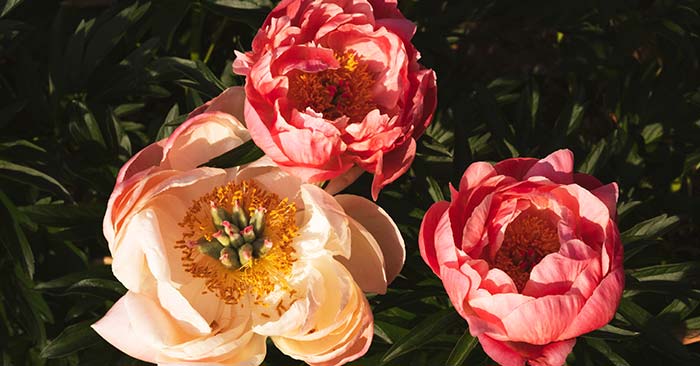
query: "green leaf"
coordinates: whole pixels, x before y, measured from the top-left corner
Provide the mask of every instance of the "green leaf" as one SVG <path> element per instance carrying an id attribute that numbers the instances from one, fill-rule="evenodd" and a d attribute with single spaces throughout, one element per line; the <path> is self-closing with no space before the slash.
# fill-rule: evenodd
<path id="1" fill-rule="evenodd" d="M 19 213 L 13 202 L 10 199 L 1 189 L 0 192 L 0 201 L 9 212 L 13 227 L 22 256 L 24 260 L 24 268 L 29 276 L 30 280 L 34 276 L 35 268 L 35 258 L 28 240 L 20 224 L 19 217 Z"/>
<path id="2" fill-rule="evenodd" d="M 115 298 L 115 295 L 122 296 L 126 294 L 126 290 L 120 282 L 112 280 L 95 278 L 87 278 L 79 281 L 66 289 L 66 293 L 77 293 L 108 298 L 109 299 Z"/>
<path id="3" fill-rule="evenodd" d="M 218 96 L 226 87 L 211 71 L 203 62 L 190 60 L 174 57 L 165 57 L 159 59 L 153 63 L 154 70 L 159 80 L 171 80 L 185 87 L 191 88 L 202 94 L 209 99 Z"/>
<path id="4" fill-rule="evenodd" d="M 63 330 L 57 337 L 52 340 L 41 350 L 41 358 L 60 358 L 71 354 L 78 351 L 92 346 L 101 342 L 101 338 L 97 334 L 90 326 L 95 321 L 84 321 L 70 326 Z"/>
<path id="5" fill-rule="evenodd" d="M 428 191 L 430 195 L 434 202 L 437 202 L 445 200 L 445 198 L 440 186 L 435 179 L 431 176 L 427 175 L 426 180 L 428 184 Z"/>
<path id="6" fill-rule="evenodd" d="M 602 339 L 586 338 L 586 342 L 594 349 L 604 356 L 610 361 L 612 365 L 617 366 L 630 366 L 630 364 L 623 358 L 612 350 L 608 344 Z"/>
<path id="7" fill-rule="evenodd" d="M 55 179 L 48 175 L 33 168 L 17 164 L 4 160 L 0 160 L 0 175 L 12 180 L 22 183 L 27 183 L 45 191 L 58 193 L 69 199 L 71 198 L 70 194 L 64 186 Z"/>
<path id="8" fill-rule="evenodd" d="M 579 172 L 593 175 L 595 172 L 598 165 L 598 161 L 604 151 L 606 147 L 606 140 L 601 138 L 591 149 L 589 153 L 584 160 L 580 166 L 578 170 Z"/>
<path id="9" fill-rule="evenodd" d="M 674 226 L 679 223 L 680 219 L 676 216 L 670 216 L 663 214 L 641 222 L 621 234 L 621 241 L 626 245 L 638 241 L 660 236 L 669 231 Z"/>
<path id="10" fill-rule="evenodd" d="M 478 342 L 478 338 L 474 337 L 469 333 L 469 328 L 464 333 L 459 339 L 452 350 L 446 362 L 446 366 L 459 366 L 463 365 L 466 360 L 473 349 L 474 349 Z"/>
<path id="11" fill-rule="evenodd" d="M 49 226 L 62 226 L 100 224 L 106 208 L 100 204 L 83 204 L 77 205 L 71 204 L 59 203 L 57 204 L 42 204 L 19 207 L 19 211 L 26 215 L 31 220 L 38 223 Z"/>
<path id="12" fill-rule="evenodd" d="M 384 364 L 402 355 L 417 349 L 430 342 L 435 337 L 444 333 L 452 325 L 459 323 L 460 318 L 453 309 L 446 309 L 430 316 L 421 322 L 415 327 L 409 331 L 409 333 L 394 343 L 381 359 L 381 363 Z"/>
<path id="13" fill-rule="evenodd" d="M 644 143 L 648 145 L 656 142 L 662 137 L 664 132 L 663 125 L 660 123 L 655 123 L 645 126 L 642 131 L 641 134 L 644 140 Z"/>
<path id="14" fill-rule="evenodd" d="M 89 42 L 86 46 L 82 72 L 86 75 L 90 75 L 92 72 L 126 34 L 126 30 L 133 24 L 137 22 L 146 13 L 150 6 L 150 1 L 143 4 L 136 2 L 134 4 L 122 10 L 112 18 L 98 25 L 91 37 Z"/>
<path id="15" fill-rule="evenodd" d="M 264 152 L 257 147 L 251 139 L 241 145 L 199 166 L 205 166 L 225 169 L 243 165 L 253 162 L 264 156 Z"/>
<path id="16" fill-rule="evenodd" d="M 259 28 L 272 7 L 272 2 L 269 0 L 206 0 L 202 3 L 206 8 L 215 13 L 225 16 L 230 19 L 244 23 L 255 29 Z"/>
<path id="17" fill-rule="evenodd" d="M 24 1 L 22 0 L 4 0 L 0 2 L 0 17 L 3 17 L 16 7 Z"/>
<path id="18" fill-rule="evenodd" d="M 164 122 L 161 126 L 158 132 L 156 139 L 159 140 L 167 137 L 180 125 L 187 119 L 188 115 L 187 114 L 179 115 L 179 107 L 176 102 L 171 108 L 165 118 Z"/>
<path id="19" fill-rule="evenodd" d="M 683 263 L 677 263 L 673 264 L 657 265 L 636 269 L 626 271 L 640 281 L 669 281 L 676 282 L 686 280 L 690 278 L 698 278 L 700 275 L 700 262 L 687 262 Z"/>

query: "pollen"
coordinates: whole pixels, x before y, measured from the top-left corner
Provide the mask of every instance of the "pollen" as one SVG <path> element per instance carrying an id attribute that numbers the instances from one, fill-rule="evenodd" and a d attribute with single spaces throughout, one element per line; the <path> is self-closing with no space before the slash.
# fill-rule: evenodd
<path id="1" fill-rule="evenodd" d="M 491 265 L 506 272 L 513 280 L 520 292 L 529 279 L 531 269 L 543 259 L 546 255 L 559 250 L 560 244 L 556 227 L 552 221 L 548 218 L 545 210 L 530 209 L 521 213 L 507 227 L 502 244 Z"/>
<path id="2" fill-rule="evenodd" d="M 214 293 L 226 303 L 235 304 L 244 296 L 249 295 L 258 303 L 263 303 L 263 298 L 277 288 L 291 292 L 286 280 L 297 257 L 291 243 L 298 231 L 295 218 L 296 206 L 287 199 L 262 189 L 253 181 L 244 181 L 236 183 L 232 182 L 215 188 L 210 192 L 193 201 L 179 224 L 183 229 L 182 239 L 175 242 L 175 248 L 181 251 L 181 261 L 184 269 L 194 277 L 205 279 L 207 290 Z"/>
<path id="3" fill-rule="evenodd" d="M 374 81 L 374 77 L 365 64 L 353 50 L 341 54 L 337 52 L 335 56 L 341 66 L 336 69 L 330 69 L 314 73 L 295 71 L 289 76 L 289 88 L 288 97 L 298 110 L 304 110 L 309 107 L 318 113 L 322 113 L 324 118 L 334 120 L 343 116 L 349 117 L 349 122 L 360 122 L 366 114 L 376 107 L 372 97 L 371 90 Z"/>

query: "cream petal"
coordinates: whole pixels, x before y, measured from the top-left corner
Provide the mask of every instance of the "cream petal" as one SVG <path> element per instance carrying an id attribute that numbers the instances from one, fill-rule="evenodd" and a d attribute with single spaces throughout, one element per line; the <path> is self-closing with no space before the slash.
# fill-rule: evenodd
<path id="1" fill-rule="evenodd" d="M 184 170 L 195 169 L 200 165 L 240 145 L 246 141 L 250 140 L 250 136 L 246 128 L 234 117 L 226 113 L 214 111 L 201 114 L 189 119 L 173 132 L 165 145 L 162 166 L 177 170 Z"/>
<path id="2" fill-rule="evenodd" d="M 149 362 L 155 363 L 159 350 L 157 346 L 141 339 L 140 334 L 135 332 L 131 324 L 126 306 L 126 298 L 134 296 L 132 292 L 129 292 L 114 304 L 104 317 L 91 326 L 104 339 L 118 349 L 132 357 Z"/>
<path id="3" fill-rule="evenodd" d="M 349 217 L 349 223 L 352 239 L 352 249 L 350 258 L 338 257 L 336 259 L 349 270 L 355 281 L 363 291 L 381 294 L 386 293 L 387 287 L 384 258 L 378 243 L 370 233 L 363 226 L 353 219 Z"/>
<path id="4" fill-rule="evenodd" d="M 385 274 L 387 283 L 390 283 L 400 272 L 405 261 L 406 254 L 404 240 L 397 226 L 388 214 L 380 207 L 367 199 L 353 195 L 337 195 L 335 197 L 346 213 L 364 227 L 374 238 L 378 244 L 383 258 Z"/>
<path id="5" fill-rule="evenodd" d="M 320 307 L 313 310 L 314 316 L 309 317 L 303 331 L 295 334 L 288 334 L 272 337 L 273 341 L 282 352 L 294 358 L 303 360 L 311 365 L 335 365 L 350 361 L 364 354 L 371 340 L 373 324 L 371 310 L 360 288 L 354 284 L 350 275 L 341 265 L 329 258 L 319 258 L 314 265 L 322 274 L 321 283 L 314 284 L 314 288 L 325 287 L 325 301 L 319 303 Z"/>
<path id="6" fill-rule="evenodd" d="M 330 195 L 317 186 L 310 184 L 304 184 L 300 186 L 301 196 L 304 203 L 304 216 L 303 223 L 300 228 L 298 237 L 294 241 L 301 246 L 310 246 L 316 248 L 324 248 L 334 255 L 339 255 L 348 258 L 351 253 L 350 232 L 347 215 L 335 199 Z"/>

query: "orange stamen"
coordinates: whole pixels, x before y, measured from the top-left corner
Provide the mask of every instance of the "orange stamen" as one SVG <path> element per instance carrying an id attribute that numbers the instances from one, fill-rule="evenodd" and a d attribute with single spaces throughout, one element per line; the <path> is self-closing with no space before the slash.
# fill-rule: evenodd
<path id="1" fill-rule="evenodd" d="M 330 69 L 315 73 L 294 72 L 289 78 L 289 88 L 288 97 L 295 105 L 298 110 L 304 110 L 310 106 L 315 112 L 322 113 L 325 119 L 336 119 L 343 116 L 349 117 L 351 122 L 360 122 L 367 113 L 376 107 L 372 100 L 371 89 L 374 82 L 374 77 L 367 68 L 367 64 L 360 62 L 355 52 L 348 51 L 335 56 L 341 66 L 336 69 Z"/>
<path id="2" fill-rule="evenodd" d="M 506 272 L 513 280 L 518 290 L 521 290 L 529 279 L 531 269 L 546 255 L 558 251 L 560 246 L 557 229 L 553 222 L 547 216 L 544 210 L 531 209 L 523 212 L 510 223 L 506 230 L 502 244 L 495 256 L 492 265 Z"/>

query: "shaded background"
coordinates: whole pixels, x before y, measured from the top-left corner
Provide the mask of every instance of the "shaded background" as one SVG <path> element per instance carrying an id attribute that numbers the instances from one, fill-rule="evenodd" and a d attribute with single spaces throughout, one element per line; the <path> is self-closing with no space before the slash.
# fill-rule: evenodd
<path id="1" fill-rule="evenodd" d="M 378 202 L 397 220 L 406 241 L 408 256 L 405 268 L 387 295 L 370 297 L 375 314 L 375 340 L 366 357 L 353 365 L 493 365 L 466 330 L 466 324 L 451 308 L 442 286 L 419 257 L 416 238 L 422 215 L 432 203 L 449 196 L 448 183 L 456 182 L 471 161 L 494 161 L 517 156 L 541 157 L 559 148 L 571 148 L 575 153 L 578 170 L 620 185 L 619 221 L 626 252 L 627 286 L 619 312 L 610 325 L 579 339 L 568 365 L 700 365 L 700 314 L 700 226 L 700 73 L 698 61 L 700 21 L 698 1 L 642 0 L 519 1 L 513 0 L 399 0 L 402 12 L 419 26 L 413 41 L 422 54 L 422 63 L 438 72 L 439 104 L 433 124 L 419 143 L 418 155 L 409 173 L 383 190 Z M 0 364 L 5 365 L 142 365 L 111 347 L 89 328 L 126 290 L 113 276 L 105 258 L 109 253 L 101 231 L 101 221 L 117 170 L 134 152 L 171 132 L 190 110 L 243 79 L 230 73 L 234 50 L 247 51 L 254 35 L 273 3 L 267 0 L 170 1 L 38 0 L 0 0 Z M 265 365 L 299 365 L 269 346 Z M 366 174 L 348 191 L 368 197 L 371 178 Z"/>

